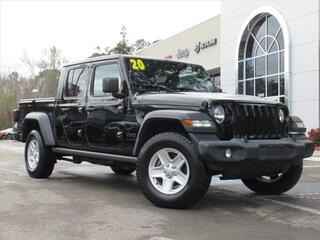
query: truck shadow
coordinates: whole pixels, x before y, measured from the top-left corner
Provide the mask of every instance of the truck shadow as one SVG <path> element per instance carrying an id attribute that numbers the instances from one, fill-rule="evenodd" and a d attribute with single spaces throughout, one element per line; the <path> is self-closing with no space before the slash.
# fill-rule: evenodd
<path id="1" fill-rule="evenodd" d="M 102 189 L 107 191 L 110 187 L 114 190 L 118 189 L 125 189 L 128 191 L 132 191 L 134 192 L 139 190 L 138 184 L 136 180 L 136 176 L 132 174 L 130 175 L 126 175 L 122 176 L 107 172 L 101 173 L 102 172 L 89 174 L 86 172 L 79 172 L 63 170 L 58 171 L 53 173 L 49 180 L 57 182 L 64 182 L 68 184 L 71 183 L 76 186 L 83 186 L 87 188 L 93 188 L 98 190 Z"/>
<path id="2" fill-rule="evenodd" d="M 55 182 L 56 184 L 63 185 L 68 188 L 71 187 L 74 189 L 81 189 L 86 190 L 90 189 L 90 193 L 99 194 L 104 194 L 109 195 L 110 191 L 115 196 L 129 198 L 136 198 L 142 204 L 153 205 L 147 201 L 144 201 L 144 197 L 140 190 L 135 174 L 133 174 L 126 176 L 121 176 L 105 171 L 106 172 L 97 171 L 90 173 L 82 171 L 64 170 L 60 170 L 53 173 L 53 174 L 48 180 Z M 228 186 L 233 186 L 228 184 L 226 185 L 219 185 L 219 187 L 211 186 L 209 190 L 199 202 L 187 210 L 201 210 L 226 209 L 230 211 L 250 206 L 253 207 L 260 205 L 253 200 L 259 196 L 252 193 L 243 195 L 239 192 L 228 190 Z"/>
<path id="3" fill-rule="evenodd" d="M 204 209 L 217 208 L 227 209 L 228 212 L 232 212 L 234 210 L 242 209 L 246 207 L 250 207 L 252 208 L 259 207 L 261 204 L 256 201 L 260 196 L 256 194 L 252 193 L 243 194 L 240 192 L 233 190 L 229 190 L 227 187 L 231 185 L 226 185 L 219 188 L 211 186 L 209 190 L 204 197 L 200 200 L 198 204 L 196 204 L 194 208 L 206 210 Z"/>

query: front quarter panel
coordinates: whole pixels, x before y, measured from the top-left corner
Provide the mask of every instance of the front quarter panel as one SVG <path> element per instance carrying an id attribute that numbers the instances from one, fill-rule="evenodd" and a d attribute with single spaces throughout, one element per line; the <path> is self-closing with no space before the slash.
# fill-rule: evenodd
<path id="1" fill-rule="evenodd" d="M 146 134 L 149 125 L 155 120 L 164 120 L 162 121 L 171 120 L 179 121 L 187 133 L 216 133 L 217 129 L 215 124 L 212 120 L 208 114 L 200 111 L 178 110 L 157 110 L 146 114 L 143 120 L 137 136 L 133 151 L 133 155 L 137 155 L 139 151 L 143 144 L 143 135 Z M 182 124 L 182 121 L 186 119 L 195 120 L 207 120 L 212 122 L 212 127 L 187 127 Z"/>

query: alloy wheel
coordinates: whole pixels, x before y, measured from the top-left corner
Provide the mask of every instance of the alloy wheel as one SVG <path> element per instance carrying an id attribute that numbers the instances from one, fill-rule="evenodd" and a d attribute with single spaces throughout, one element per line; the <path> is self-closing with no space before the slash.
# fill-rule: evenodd
<path id="1" fill-rule="evenodd" d="M 39 148 L 38 144 L 36 140 L 31 140 L 28 146 L 27 154 L 28 168 L 32 171 L 33 171 L 37 168 L 39 161 Z"/>
<path id="2" fill-rule="evenodd" d="M 149 178 L 153 186 L 160 192 L 166 194 L 175 194 L 183 190 L 187 184 L 189 180 L 190 174 L 190 170 L 188 162 L 185 156 L 179 151 L 173 148 L 164 148 L 157 151 L 152 157 L 149 163 L 148 174 L 149 172 Z"/>

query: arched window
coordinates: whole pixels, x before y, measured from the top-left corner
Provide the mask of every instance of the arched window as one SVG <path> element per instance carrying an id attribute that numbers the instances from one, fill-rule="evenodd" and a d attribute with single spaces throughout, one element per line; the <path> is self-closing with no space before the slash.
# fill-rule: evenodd
<path id="1" fill-rule="evenodd" d="M 285 91 L 285 80 L 284 57 L 284 41 L 282 28 L 276 18 L 272 14 L 264 13 L 258 15 L 251 20 L 247 26 L 242 36 L 239 48 L 238 63 L 238 94 L 253 95 L 273 99 L 286 103 L 287 101 Z"/>

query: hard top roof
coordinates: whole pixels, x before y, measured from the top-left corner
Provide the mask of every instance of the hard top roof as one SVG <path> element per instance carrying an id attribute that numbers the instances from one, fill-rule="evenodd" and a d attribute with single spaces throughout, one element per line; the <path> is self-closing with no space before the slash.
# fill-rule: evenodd
<path id="1" fill-rule="evenodd" d="M 69 67 L 67 66 L 77 65 L 85 63 L 97 62 L 106 60 L 117 59 L 122 57 L 126 57 L 131 58 L 129 57 L 136 58 L 147 59 L 156 60 L 169 61 L 176 62 L 187 63 L 187 62 L 173 59 L 161 58 L 152 57 L 146 56 L 134 55 L 116 54 L 114 55 L 106 55 L 97 57 L 87 58 L 82 60 L 70 62 L 63 65 L 63 67 Z M 193 64 L 198 65 L 200 64 L 190 63 L 188 62 L 188 64 Z"/>

